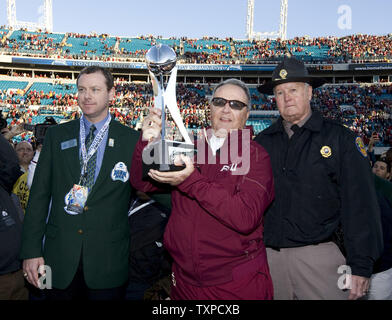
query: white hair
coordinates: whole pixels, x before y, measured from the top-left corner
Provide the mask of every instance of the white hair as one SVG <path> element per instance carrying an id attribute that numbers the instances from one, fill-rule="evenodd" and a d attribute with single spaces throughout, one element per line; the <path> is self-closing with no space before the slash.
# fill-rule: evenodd
<path id="1" fill-rule="evenodd" d="M 239 87 L 243 90 L 246 95 L 247 99 L 247 104 L 248 110 L 251 110 L 251 97 L 249 89 L 244 82 L 238 79 L 234 78 L 230 78 L 220 83 L 214 88 L 213 93 L 211 99 L 215 96 L 216 91 L 221 87 L 225 85 L 233 85 Z"/>

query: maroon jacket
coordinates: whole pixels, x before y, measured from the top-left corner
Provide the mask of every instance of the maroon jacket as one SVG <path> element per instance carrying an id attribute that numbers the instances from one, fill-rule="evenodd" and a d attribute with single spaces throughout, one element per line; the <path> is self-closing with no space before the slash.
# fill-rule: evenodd
<path id="1" fill-rule="evenodd" d="M 258 257 L 267 263 L 265 248 L 263 242 L 263 214 L 274 198 L 273 179 L 269 156 L 263 147 L 251 140 L 251 130 L 243 130 L 229 136 L 215 158 L 211 153 L 208 144 L 198 143 L 198 156 L 204 164 L 196 164 L 196 168 L 188 178 L 178 186 L 172 188 L 172 212 L 165 231 L 164 244 L 174 260 L 180 275 L 189 283 L 198 286 L 218 285 L 232 280 L 232 268 Z M 158 191 L 157 187 L 152 180 L 142 181 L 142 151 L 147 143 L 140 139 L 133 154 L 130 178 L 132 184 L 135 188 L 144 192 Z M 247 174 L 238 174 L 241 164 L 235 165 L 238 161 L 228 151 L 238 143 L 238 154 L 248 158 L 249 168 Z M 242 134 L 249 135 L 246 143 L 242 146 Z M 224 161 L 225 154 L 229 154 L 229 161 Z"/>

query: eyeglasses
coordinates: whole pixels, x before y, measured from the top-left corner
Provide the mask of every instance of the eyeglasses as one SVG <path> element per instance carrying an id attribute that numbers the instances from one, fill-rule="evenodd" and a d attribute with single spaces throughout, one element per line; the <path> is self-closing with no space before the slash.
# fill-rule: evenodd
<path id="1" fill-rule="evenodd" d="M 224 107 L 228 102 L 230 107 L 230 108 L 236 110 L 241 110 L 245 107 L 247 107 L 247 104 L 237 100 L 229 100 L 222 98 L 218 97 L 214 97 L 211 101 L 214 106 L 219 107 Z"/>

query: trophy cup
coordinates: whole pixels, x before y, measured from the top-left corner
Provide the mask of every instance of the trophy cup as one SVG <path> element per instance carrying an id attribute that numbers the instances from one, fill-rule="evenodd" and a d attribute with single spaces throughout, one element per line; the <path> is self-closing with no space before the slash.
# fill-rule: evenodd
<path id="1" fill-rule="evenodd" d="M 160 140 L 150 143 L 143 151 L 143 157 L 144 171 L 152 168 L 161 171 L 177 171 L 182 170 L 185 166 L 178 166 L 174 165 L 174 159 L 176 155 L 183 154 L 188 156 L 193 160 L 194 150 L 194 146 L 183 123 L 180 111 L 177 105 L 176 92 L 176 76 L 177 78 L 176 54 L 173 49 L 166 45 L 159 44 L 150 48 L 146 55 L 146 60 L 153 86 L 154 100 L 154 106 L 161 109 L 162 113 L 162 123 L 161 136 Z M 168 139 L 167 135 L 166 118 L 167 110 L 170 114 L 182 137 L 185 141 L 176 141 Z M 164 82 L 165 77 L 169 78 L 165 89 Z"/>

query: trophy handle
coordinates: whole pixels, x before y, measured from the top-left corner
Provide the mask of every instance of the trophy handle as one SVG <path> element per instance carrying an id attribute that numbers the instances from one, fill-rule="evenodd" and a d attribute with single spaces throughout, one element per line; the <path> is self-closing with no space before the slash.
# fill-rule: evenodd
<path id="1" fill-rule="evenodd" d="M 150 71 L 151 72 L 149 72 L 152 84 L 153 91 L 154 97 L 154 107 L 159 108 L 157 109 L 162 109 L 162 96 L 163 88 L 162 88 L 160 83 L 155 75 Z"/>
<path id="2" fill-rule="evenodd" d="M 186 143 L 193 144 L 184 125 L 179 108 L 178 108 L 176 96 L 176 80 L 178 67 L 176 65 L 172 71 L 168 82 L 167 87 L 163 94 L 165 103 L 171 115 Z"/>

